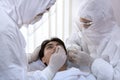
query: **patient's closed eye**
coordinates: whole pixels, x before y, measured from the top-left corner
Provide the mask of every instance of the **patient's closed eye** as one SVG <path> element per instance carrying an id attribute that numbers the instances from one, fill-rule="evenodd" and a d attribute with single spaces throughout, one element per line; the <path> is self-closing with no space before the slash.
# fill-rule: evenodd
<path id="1" fill-rule="evenodd" d="M 54 46 L 53 45 L 49 45 L 45 48 L 50 49 L 54 48 Z"/>

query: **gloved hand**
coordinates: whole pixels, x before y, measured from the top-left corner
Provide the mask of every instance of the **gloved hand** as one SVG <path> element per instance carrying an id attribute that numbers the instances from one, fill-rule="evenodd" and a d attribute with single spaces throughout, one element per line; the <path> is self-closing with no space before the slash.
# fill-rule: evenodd
<path id="1" fill-rule="evenodd" d="M 30 53 L 27 55 L 28 59 L 28 63 L 30 63 L 37 60 L 38 58 L 39 52 L 41 48 L 41 45 L 37 47 L 33 52 L 34 53 Z"/>
<path id="2" fill-rule="evenodd" d="M 75 63 L 80 66 L 83 65 L 81 66 L 86 66 L 91 67 L 91 65 L 94 60 L 92 57 L 89 57 L 91 56 L 86 53 L 82 51 L 78 50 L 72 50 L 68 52 L 69 58 L 69 60 L 73 62 L 74 63 Z"/>
<path id="3" fill-rule="evenodd" d="M 49 66 L 53 69 L 55 70 L 53 71 L 57 71 L 65 64 L 67 57 L 65 50 L 60 46 L 58 46 L 55 52 L 51 57 L 50 59 Z"/>
<path id="4" fill-rule="evenodd" d="M 43 72 L 48 78 L 48 80 L 51 80 L 51 75 L 53 77 L 58 70 L 65 64 L 67 57 L 67 56 L 64 49 L 60 46 L 58 46 L 54 54 L 52 54 L 48 65 L 46 69 L 43 70 Z"/>

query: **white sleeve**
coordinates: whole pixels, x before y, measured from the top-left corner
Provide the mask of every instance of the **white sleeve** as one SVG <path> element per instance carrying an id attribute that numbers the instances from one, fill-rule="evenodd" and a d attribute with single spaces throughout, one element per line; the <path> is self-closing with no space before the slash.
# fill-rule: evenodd
<path id="1" fill-rule="evenodd" d="M 31 63 L 38 60 L 39 50 L 40 52 L 41 45 L 40 45 L 36 48 L 35 49 L 32 53 L 27 53 L 27 57 L 28 63 Z"/>
<path id="2" fill-rule="evenodd" d="M 38 70 L 39 71 L 28 72 L 28 80 L 48 80 L 46 76 L 42 74 L 42 71 Z"/>
<path id="3" fill-rule="evenodd" d="M 39 71 L 28 72 L 28 80 L 52 80 L 53 76 L 54 78 L 55 72 L 53 71 L 48 67 L 46 67 L 43 71 L 37 70 Z"/>
<path id="4" fill-rule="evenodd" d="M 79 46 L 80 48 L 81 44 L 81 36 L 80 31 L 77 31 L 77 30 L 73 32 L 66 41 L 66 47 L 68 48 L 74 45 Z"/>
<path id="5" fill-rule="evenodd" d="M 100 58 L 98 59 L 96 59 L 93 63 L 91 67 L 92 72 L 97 78 L 97 80 L 119 80 L 120 79 L 120 75 L 119 77 L 120 73 L 120 62 L 119 65 L 117 67 L 113 68 L 111 64 L 110 64 L 104 60 Z M 116 78 L 115 79 L 115 77 L 116 77 Z"/>
<path id="6" fill-rule="evenodd" d="M 46 67 L 42 61 L 40 60 L 38 60 L 34 62 L 28 64 L 28 71 L 29 71 L 42 70 Z"/>

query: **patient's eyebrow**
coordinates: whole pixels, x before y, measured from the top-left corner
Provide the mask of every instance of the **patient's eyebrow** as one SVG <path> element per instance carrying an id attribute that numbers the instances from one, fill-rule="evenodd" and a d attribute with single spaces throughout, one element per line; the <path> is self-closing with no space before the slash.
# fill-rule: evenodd
<path id="1" fill-rule="evenodd" d="M 53 43 L 48 43 L 46 46 L 46 47 L 54 45 Z M 55 45 L 63 45 L 59 43 L 58 43 Z"/>
<path id="2" fill-rule="evenodd" d="M 52 43 L 48 43 L 46 46 L 46 47 L 49 46 L 54 45 Z"/>

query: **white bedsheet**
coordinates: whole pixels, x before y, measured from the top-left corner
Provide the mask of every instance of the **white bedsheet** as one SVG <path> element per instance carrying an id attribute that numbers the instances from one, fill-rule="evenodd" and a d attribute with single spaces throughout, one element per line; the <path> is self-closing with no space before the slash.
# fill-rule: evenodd
<path id="1" fill-rule="evenodd" d="M 78 69 L 73 67 L 74 68 L 71 68 L 67 70 L 58 72 L 55 76 L 53 80 L 96 80 L 94 76 L 92 74 L 88 73 L 82 72 Z"/>

